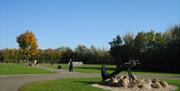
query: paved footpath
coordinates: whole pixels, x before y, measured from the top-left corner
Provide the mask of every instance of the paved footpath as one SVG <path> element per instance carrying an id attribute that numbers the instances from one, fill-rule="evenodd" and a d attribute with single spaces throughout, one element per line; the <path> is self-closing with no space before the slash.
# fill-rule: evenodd
<path id="1" fill-rule="evenodd" d="M 36 81 L 47 80 L 55 79 L 64 78 L 87 78 L 94 77 L 98 77 L 101 75 L 95 74 L 83 73 L 73 72 L 69 72 L 61 70 L 53 69 L 51 68 L 41 67 L 40 66 L 38 67 L 44 69 L 57 72 L 56 74 L 33 74 L 17 75 L 8 75 L 0 76 L 0 91 L 18 91 L 18 87 L 19 89 L 22 85 Z"/>
<path id="2" fill-rule="evenodd" d="M 18 75 L 10 75 L 0 76 L 0 91 L 18 91 L 18 87 L 19 88 L 23 85 L 36 81 L 47 80 L 63 78 L 85 78 L 96 77 L 100 77 L 100 74 L 94 73 L 86 73 L 70 72 L 49 68 L 39 66 L 39 68 L 45 69 L 48 70 L 58 72 L 55 74 L 34 74 Z M 180 77 L 178 76 L 158 76 L 154 75 L 149 76 L 145 75 L 137 75 L 138 78 L 142 78 L 140 77 L 147 78 L 153 78 L 170 79 L 180 79 Z"/>

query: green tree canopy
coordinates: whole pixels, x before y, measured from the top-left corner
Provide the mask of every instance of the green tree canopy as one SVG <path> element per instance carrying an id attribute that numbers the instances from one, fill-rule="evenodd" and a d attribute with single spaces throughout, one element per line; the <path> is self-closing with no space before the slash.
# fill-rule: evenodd
<path id="1" fill-rule="evenodd" d="M 122 40 L 119 34 L 118 36 L 117 34 L 116 38 L 112 39 L 114 40 L 110 42 L 109 43 L 111 47 L 110 50 L 110 54 L 115 60 L 115 61 L 117 64 L 118 65 L 122 63 L 122 55 L 121 57 L 122 53 Z"/>

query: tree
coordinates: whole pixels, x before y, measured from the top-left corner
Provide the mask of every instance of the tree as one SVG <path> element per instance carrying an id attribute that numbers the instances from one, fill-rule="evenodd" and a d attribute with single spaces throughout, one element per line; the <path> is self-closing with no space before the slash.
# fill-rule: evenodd
<path id="1" fill-rule="evenodd" d="M 123 60 L 126 61 L 128 61 L 130 59 L 136 59 L 134 60 L 138 59 L 139 53 L 138 47 L 135 45 L 135 39 L 133 34 L 129 33 L 128 33 L 123 37 L 124 45 L 122 47 L 122 55 L 121 55 Z"/>
<path id="2" fill-rule="evenodd" d="M 165 44 L 165 39 L 163 38 L 163 34 L 161 33 L 155 33 L 155 34 L 154 38 L 155 36 L 154 41 L 154 48 L 158 49 L 156 48 L 162 48 Z"/>
<path id="3" fill-rule="evenodd" d="M 128 33 L 123 37 L 124 45 L 134 45 L 134 35 L 132 33 Z"/>
<path id="4" fill-rule="evenodd" d="M 59 54 L 60 58 L 58 59 L 60 59 L 59 64 L 60 62 L 63 63 L 68 63 L 71 57 L 73 59 L 74 56 L 73 51 L 71 48 L 67 47 L 63 47 L 65 46 L 58 48 L 55 50 L 60 53 Z"/>
<path id="5" fill-rule="evenodd" d="M 0 50 L 0 63 L 5 61 L 4 60 L 4 59 L 2 50 Z"/>
<path id="6" fill-rule="evenodd" d="M 89 52 L 90 52 L 88 48 L 84 45 L 79 45 L 75 48 L 75 52 L 78 54 L 80 54 L 84 55 L 88 53 Z"/>
<path id="7" fill-rule="evenodd" d="M 34 33 L 30 31 L 26 31 L 26 32 L 18 36 L 17 37 L 17 42 L 19 45 L 20 54 L 22 55 L 22 59 L 25 59 L 28 64 L 31 65 L 32 64 L 32 60 L 35 55 L 36 55 L 38 46 L 37 42 L 37 38 L 36 40 Z"/>
<path id="8" fill-rule="evenodd" d="M 9 63 L 16 62 L 16 63 L 19 62 L 18 57 L 18 50 L 16 49 L 9 49 L 8 48 L 0 50 L 0 61 L 3 62 Z"/>
<path id="9" fill-rule="evenodd" d="M 91 54 L 91 51 L 84 45 L 78 45 L 75 49 L 75 51 L 74 51 L 76 55 L 76 59 L 78 59 L 78 61 L 82 61 L 83 62 L 87 61 L 87 58 L 88 60 Z"/>
<path id="10" fill-rule="evenodd" d="M 123 54 L 122 51 L 122 41 L 120 35 L 117 35 L 116 38 L 113 39 L 113 41 L 109 42 L 110 46 L 111 46 L 110 51 L 110 55 L 114 58 L 117 65 L 118 66 L 120 64 L 122 64 L 122 59 L 121 55 Z"/>
<path id="11" fill-rule="evenodd" d="M 122 40 L 119 34 L 118 36 L 117 34 L 116 38 L 113 39 L 113 41 L 109 42 L 110 46 L 113 47 L 117 47 L 122 45 Z"/>
<path id="12" fill-rule="evenodd" d="M 135 38 L 135 45 L 139 50 L 140 54 L 141 53 L 145 51 L 146 41 L 146 37 L 145 39 L 146 36 L 144 32 L 141 32 L 137 34 Z"/>

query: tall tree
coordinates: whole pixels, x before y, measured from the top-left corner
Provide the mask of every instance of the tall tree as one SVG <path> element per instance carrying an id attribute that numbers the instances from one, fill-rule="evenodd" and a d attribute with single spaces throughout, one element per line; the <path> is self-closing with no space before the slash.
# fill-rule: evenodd
<path id="1" fill-rule="evenodd" d="M 84 45 L 79 45 L 75 48 L 75 52 L 78 54 L 80 54 L 84 55 L 88 53 L 89 52 L 90 52 L 88 48 Z"/>
<path id="2" fill-rule="evenodd" d="M 60 53 L 57 54 L 60 56 L 60 61 L 58 62 L 65 63 L 69 62 L 70 59 L 74 59 L 72 58 L 74 57 L 73 50 L 71 48 L 67 47 L 63 47 L 65 46 L 58 48 L 55 50 Z M 73 60 L 73 61 L 74 61 L 75 60 Z"/>
<path id="3" fill-rule="evenodd" d="M 154 41 L 154 47 L 157 48 L 162 48 L 163 47 L 165 43 L 165 39 L 163 38 L 163 34 L 161 33 L 155 33 L 155 34 L 154 38 L 155 36 Z"/>
<path id="4" fill-rule="evenodd" d="M 139 50 L 141 53 L 145 51 L 146 41 L 146 37 L 145 39 L 146 36 L 144 32 L 141 32 L 137 34 L 135 38 L 135 45 Z"/>
<path id="5" fill-rule="evenodd" d="M 28 64 L 31 65 L 33 57 L 36 55 L 38 46 L 37 42 L 37 38 L 36 40 L 34 33 L 31 31 L 25 31 L 27 32 L 20 34 L 22 35 L 17 36 L 17 42 L 19 45 L 20 54 L 22 55 L 23 59 L 25 59 Z"/>
<path id="6" fill-rule="evenodd" d="M 133 34 L 132 33 L 128 33 L 123 37 L 124 45 L 122 47 L 122 52 L 123 52 L 121 56 L 122 56 L 123 60 L 126 61 L 127 60 L 128 61 L 130 59 L 137 59 L 137 58 L 139 55 L 139 51 L 137 46 L 135 46 L 135 39 Z"/>
<path id="7" fill-rule="evenodd" d="M 117 35 L 116 38 L 113 39 L 113 41 L 109 42 L 110 46 L 111 46 L 110 51 L 110 55 L 114 58 L 117 65 L 117 66 L 122 63 L 122 56 L 121 58 L 122 52 L 122 41 L 120 35 Z"/>
<path id="8" fill-rule="evenodd" d="M 134 35 L 133 34 L 129 32 L 130 33 L 127 33 L 123 38 L 125 46 L 126 45 L 134 45 Z"/>
<path id="9" fill-rule="evenodd" d="M 90 58 L 91 52 L 85 45 L 78 45 L 74 50 L 74 51 L 76 55 L 76 59 L 78 59 L 80 61 L 85 62 L 85 59 L 86 61 L 89 56 Z"/>

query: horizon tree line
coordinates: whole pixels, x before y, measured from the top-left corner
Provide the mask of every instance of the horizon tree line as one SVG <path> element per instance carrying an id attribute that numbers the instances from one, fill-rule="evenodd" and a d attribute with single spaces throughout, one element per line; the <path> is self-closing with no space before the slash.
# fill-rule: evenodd
<path id="1" fill-rule="evenodd" d="M 23 62 L 24 59 L 29 60 L 38 60 L 39 62 L 56 63 L 67 63 L 71 57 L 74 61 L 82 61 L 83 63 L 92 64 L 115 64 L 119 65 L 131 59 L 137 60 L 135 59 L 137 59 L 141 62 L 141 66 L 136 69 L 142 69 L 150 71 L 180 72 L 176 69 L 180 69 L 180 54 L 180 48 L 179 50 L 180 44 L 180 25 L 176 25 L 163 32 L 155 32 L 152 30 L 148 32 L 138 32 L 137 35 L 131 34 L 133 33 L 128 33 L 123 36 L 118 35 L 110 42 L 109 43 L 111 47 L 110 49 L 98 48 L 93 45 L 89 48 L 84 45 L 78 45 L 76 48 L 72 49 L 69 47 L 62 46 L 62 47 L 51 49 L 53 48 L 45 49 L 38 49 L 37 46 L 38 48 L 37 42 L 35 36 L 32 32 L 26 31 L 24 34 L 27 32 L 33 35 L 31 36 L 27 36 L 31 38 L 29 38 L 20 39 L 20 37 L 22 38 L 23 33 L 21 35 L 17 37 L 17 41 L 19 44 L 19 49 L 8 49 L 8 48 L 0 50 L 0 61 L 3 62 Z M 32 42 L 28 42 L 25 40 L 30 39 L 34 41 Z M 32 54 L 28 54 L 27 52 L 30 52 L 31 50 Z M 24 47 L 24 51 L 22 51 L 23 49 Z M 23 42 L 26 41 L 27 43 Z M 34 38 L 31 37 L 34 36 Z M 19 43 L 22 42 L 21 44 Z"/>

